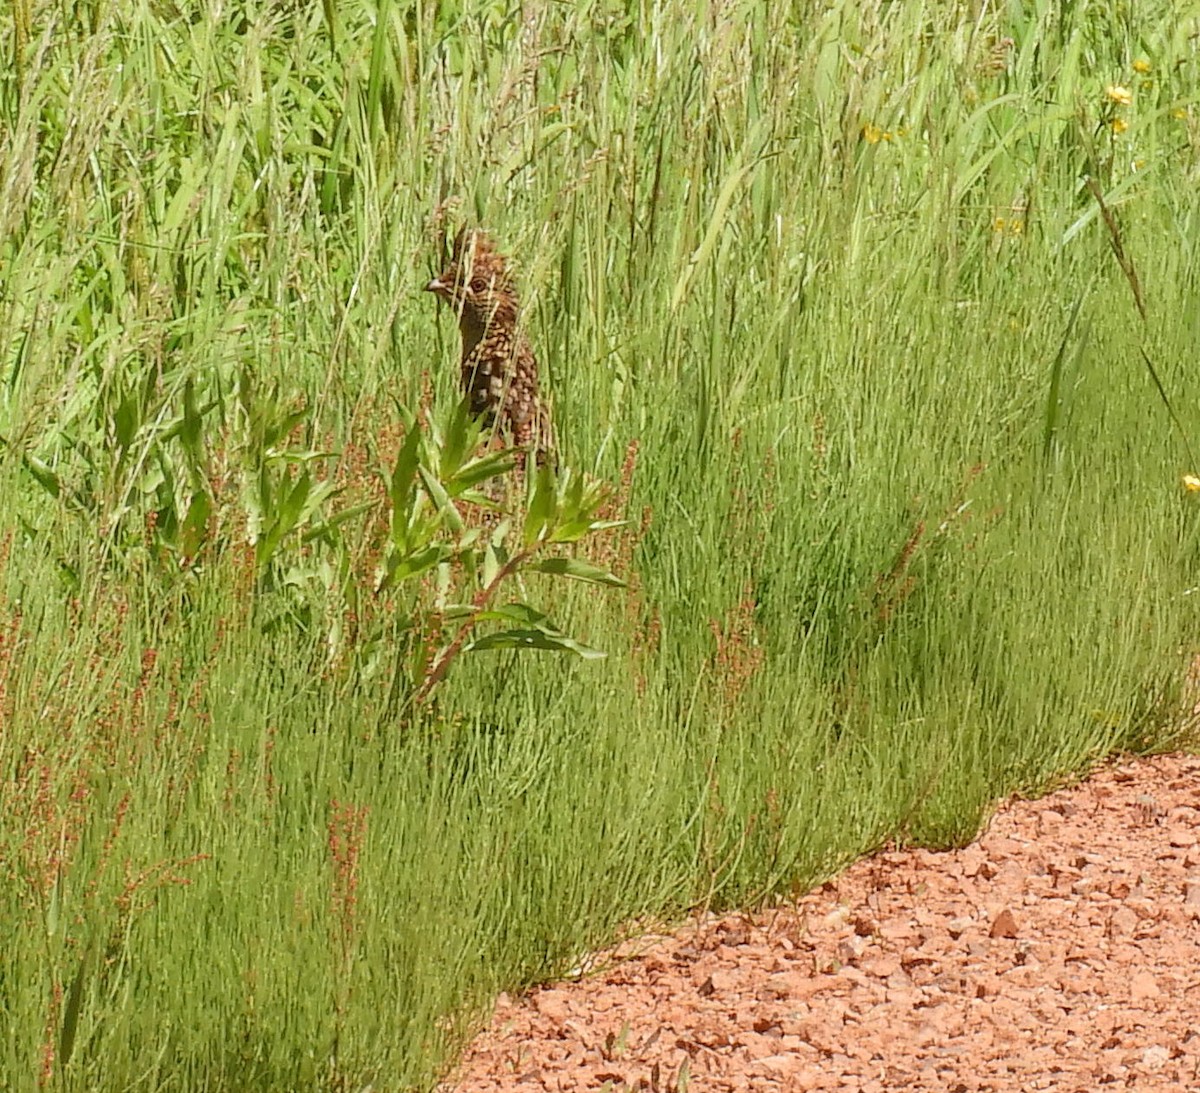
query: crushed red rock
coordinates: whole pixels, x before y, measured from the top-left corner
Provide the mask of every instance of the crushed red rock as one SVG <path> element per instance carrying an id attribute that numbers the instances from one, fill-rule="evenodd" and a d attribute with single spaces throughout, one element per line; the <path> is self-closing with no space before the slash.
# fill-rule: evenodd
<path id="1" fill-rule="evenodd" d="M 1083 784 L 1035 801 L 1013 800 L 999 809 L 979 841 L 959 851 L 897 850 L 878 853 L 791 905 L 757 913 L 705 918 L 669 936 L 642 939 L 591 962 L 606 972 L 497 1001 L 490 1026 L 476 1038 L 444 1091 L 482 1093 L 592 1090 L 712 1093 L 836 1090 L 959 1093 L 1135 1089 L 1142 1093 L 1200 1090 L 1200 758 L 1174 754 L 1105 768 Z"/>

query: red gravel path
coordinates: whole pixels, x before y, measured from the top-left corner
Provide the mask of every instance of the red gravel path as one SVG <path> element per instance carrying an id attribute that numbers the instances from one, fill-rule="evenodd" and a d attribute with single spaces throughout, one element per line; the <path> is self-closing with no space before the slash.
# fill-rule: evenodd
<path id="1" fill-rule="evenodd" d="M 961 852 L 891 851 L 857 863 L 832 883 L 789 906 L 757 914 L 707 918 L 670 936 L 642 939 L 603 974 L 538 990 L 524 998 L 499 997 L 491 1025 L 476 1039 L 446 1090 L 461 1093 L 558 1090 L 745 1091 L 1054 1091 L 1092 1093 L 1102 1090 L 1200 1091 L 1200 758 L 1176 754 L 1106 768 L 1084 784 L 1036 801 L 1013 801 L 1000 809 L 979 841 Z"/>

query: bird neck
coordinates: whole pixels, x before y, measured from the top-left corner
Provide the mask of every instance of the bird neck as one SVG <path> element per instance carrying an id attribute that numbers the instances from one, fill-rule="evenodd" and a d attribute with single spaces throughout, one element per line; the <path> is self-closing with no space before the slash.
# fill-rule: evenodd
<path id="1" fill-rule="evenodd" d="M 515 309 L 500 300 L 487 317 L 479 314 L 474 308 L 464 307 L 459 316 L 460 331 L 462 339 L 464 357 L 469 356 L 490 331 L 506 324 L 510 327 L 515 324 L 516 316 Z"/>
<path id="2" fill-rule="evenodd" d="M 483 338 L 486 331 L 486 325 L 482 320 L 473 310 L 464 308 L 460 314 L 459 321 L 464 357 L 469 356 Z"/>

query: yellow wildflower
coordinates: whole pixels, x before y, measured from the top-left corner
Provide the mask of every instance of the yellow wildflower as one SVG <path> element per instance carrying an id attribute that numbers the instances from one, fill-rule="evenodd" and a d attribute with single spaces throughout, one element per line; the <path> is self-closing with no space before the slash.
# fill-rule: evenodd
<path id="1" fill-rule="evenodd" d="M 1132 102 L 1132 93 L 1129 88 L 1121 85 L 1111 84 L 1105 88 L 1105 94 L 1109 101 L 1120 106 L 1129 106 Z"/>
<path id="2" fill-rule="evenodd" d="M 1115 135 L 1119 135 L 1125 132 L 1128 128 L 1128 123 L 1122 118 L 1114 118 L 1110 123 L 1112 131 Z"/>
<path id="3" fill-rule="evenodd" d="M 1151 63 L 1146 57 L 1142 56 L 1132 62 L 1132 69 L 1137 73 L 1141 75 L 1147 75 L 1152 69 Z"/>
<path id="4" fill-rule="evenodd" d="M 1182 477 L 1182 483 L 1185 489 L 1190 492 L 1200 492 L 1200 476 L 1193 474 L 1184 474 Z"/>
<path id="5" fill-rule="evenodd" d="M 1177 120 L 1186 120 L 1188 117 L 1188 113 L 1187 108 L 1179 107 L 1171 110 L 1171 117 Z"/>
<path id="6" fill-rule="evenodd" d="M 861 131 L 862 137 L 866 142 L 873 145 L 885 140 L 890 139 L 890 135 L 878 126 L 870 122 L 866 122 L 863 126 Z"/>
<path id="7" fill-rule="evenodd" d="M 1024 222 L 1020 217 L 1006 218 L 1002 216 L 995 216 L 991 225 L 994 235 L 1001 236 L 1018 237 L 1022 235 L 1025 227 Z"/>

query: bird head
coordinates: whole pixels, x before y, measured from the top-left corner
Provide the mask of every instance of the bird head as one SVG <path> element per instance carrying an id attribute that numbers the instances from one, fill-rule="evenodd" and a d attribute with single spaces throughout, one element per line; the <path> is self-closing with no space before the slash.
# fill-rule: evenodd
<path id="1" fill-rule="evenodd" d="M 506 259 L 495 250 L 489 237 L 483 231 L 464 228 L 457 235 L 449 263 L 443 271 L 423 287 L 447 302 L 458 313 L 461 325 L 485 328 L 498 319 L 516 320 L 517 299 Z"/>

